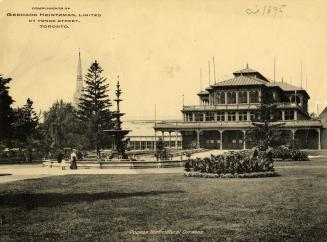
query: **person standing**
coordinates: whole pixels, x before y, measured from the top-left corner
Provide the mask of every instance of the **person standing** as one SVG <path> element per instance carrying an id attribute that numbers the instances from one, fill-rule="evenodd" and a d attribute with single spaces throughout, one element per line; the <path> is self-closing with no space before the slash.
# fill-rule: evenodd
<path id="1" fill-rule="evenodd" d="M 76 151 L 74 148 L 72 154 L 71 152 L 70 161 L 71 163 L 70 168 L 73 169 L 77 169 L 77 156 Z"/>

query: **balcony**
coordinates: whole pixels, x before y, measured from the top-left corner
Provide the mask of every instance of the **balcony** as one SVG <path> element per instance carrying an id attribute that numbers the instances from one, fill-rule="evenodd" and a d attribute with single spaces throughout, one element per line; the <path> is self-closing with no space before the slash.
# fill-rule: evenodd
<path id="1" fill-rule="evenodd" d="M 164 131 L 196 129 L 220 129 L 247 128 L 251 127 L 252 125 L 251 121 L 239 121 L 207 122 L 171 122 L 165 121 L 167 122 L 160 122 L 155 124 L 154 129 L 158 131 L 164 130 Z M 284 125 L 281 126 L 284 128 L 320 128 L 322 125 L 320 120 L 292 120 L 290 121 L 286 121 L 276 122 Z"/>
<path id="2" fill-rule="evenodd" d="M 241 103 L 237 104 L 230 104 L 204 105 L 203 105 L 183 106 L 182 112 L 191 111 L 207 111 L 226 110 L 240 110 L 257 109 L 259 104 L 261 103 Z M 286 102 L 282 102 L 280 103 L 275 103 L 279 106 L 276 107 L 282 109 L 291 108 L 298 108 L 304 111 L 302 107 L 299 104 Z"/>

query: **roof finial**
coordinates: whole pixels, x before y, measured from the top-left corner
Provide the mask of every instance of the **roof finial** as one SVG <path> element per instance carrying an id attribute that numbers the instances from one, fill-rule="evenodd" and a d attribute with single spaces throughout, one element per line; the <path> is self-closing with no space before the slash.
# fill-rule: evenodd
<path id="1" fill-rule="evenodd" d="M 247 70 L 249 68 L 248 64 L 247 62 L 246 66 Z"/>
<path id="2" fill-rule="evenodd" d="M 283 79 L 283 75 L 282 78 L 282 84 L 284 82 Z"/>
<path id="3" fill-rule="evenodd" d="M 208 74 L 209 84 L 210 87 L 211 81 L 211 77 L 210 73 L 211 75 L 210 70 L 210 61 L 208 61 L 208 72 L 209 70 Z"/>
<path id="4" fill-rule="evenodd" d="M 213 63 L 214 77 L 214 81 L 216 85 L 216 79 L 215 66 L 214 55 L 213 58 Z"/>

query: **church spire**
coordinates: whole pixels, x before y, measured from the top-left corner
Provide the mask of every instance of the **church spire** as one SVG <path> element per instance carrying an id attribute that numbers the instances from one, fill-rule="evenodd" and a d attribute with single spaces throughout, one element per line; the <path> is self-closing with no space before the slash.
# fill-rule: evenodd
<path id="1" fill-rule="evenodd" d="M 83 85 L 82 72 L 81 57 L 80 50 L 79 48 L 78 57 L 77 71 L 76 86 L 73 99 L 73 106 L 74 104 L 75 108 L 78 108 L 78 106 L 80 102 L 80 100 L 79 100 L 83 92 Z"/>
<path id="2" fill-rule="evenodd" d="M 77 74 L 77 78 L 82 78 L 82 70 L 81 61 L 80 48 L 78 54 L 78 59 Z"/>

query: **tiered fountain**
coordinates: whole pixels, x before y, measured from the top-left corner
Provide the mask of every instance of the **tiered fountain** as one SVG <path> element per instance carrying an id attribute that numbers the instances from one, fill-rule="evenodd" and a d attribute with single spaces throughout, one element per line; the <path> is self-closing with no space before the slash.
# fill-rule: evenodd
<path id="1" fill-rule="evenodd" d="M 172 160 L 158 160 L 153 157 L 145 160 L 133 158 L 134 159 L 129 159 L 126 153 L 126 143 L 125 136 L 131 131 L 122 129 L 122 124 L 121 117 L 125 114 L 120 112 L 120 103 L 123 99 L 120 99 L 122 92 L 120 88 L 119 79 L 118 79 L 115 92 L 116 96 L 115 103 L 116 101 L 116 111 L 112 112 L 114 119 L 114 125 L 113 129 L 108 130 L 104 130 L 105 133 L 113 137 L 112 148 L 110 156 L 99 160 L 96 156 L 95 158 L 87 157 L 83 158 L 83 160 L 77 161 L 78 169 L 83 168 L 98 168 L 102 169 L 109 168 L 147 168 L 170 167 L 177 167 L 182 166 L 185 161 L 179 158 Z M 43 166 L 52 167 L 59 167 L 63 169 L 69 169 L 69 161 L 65 161 L 61 163 L 53 160 L 46 160 L 43 162 Z"/>
<path id="2" fill-rule="evenodd" d="M 122 122 L 119 118 L 126 114 L 120 112 L 120 108 L 119 103 L 123 100 L 120 97 L 122 93 L 119 82 L 119 77 L 118 75 L 118 79 L 116 87 L 117 87 L 116 92 L 116 99 L 114 100 L 116 103 L 117 110 L 114 112 L 112 114 L 115 120 L 114 127 L 114 129 L 110 130 L 104 130 L 108 135 L 113 136 L 112 154 L 113 158 L 124 159 L 128 159 L 128 157 L 125 151 L 126 146 L 125 143 L 126 143 L 124 139 L 126 135 L 131 131 L 129 130 L 123 130 L 121 127 Z"/>

